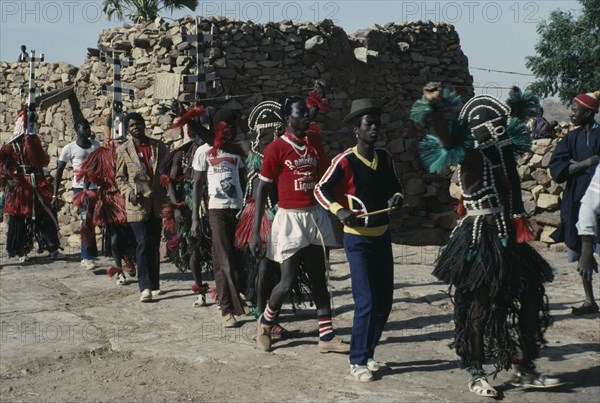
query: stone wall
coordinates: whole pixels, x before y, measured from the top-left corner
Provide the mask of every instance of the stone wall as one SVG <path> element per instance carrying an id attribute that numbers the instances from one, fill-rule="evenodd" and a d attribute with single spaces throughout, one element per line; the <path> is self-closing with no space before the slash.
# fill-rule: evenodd
<path id="1" fill-rule="evenodd" d="M 394 216 L 392 230 L 396 241 L 421 244 L 443 243 L 455 219 L 447 207 L 451 201 L 448 179 L 424 173 L 416 152 L 419 134 L 408 119 L 411 104 L 420 96 L 422 86 L 433 79 L 454 86 L 463 97 L 472 96 L 472 77 L 468 74 L 467 59 L 461 51 L 458 34 L 451 25 L 417 22 L 399 25 L 373 26 L 350 35 L 328 21 L 295 25 L 290 22 L 260 24 L 232 21 L 218 17 L 203 21 L 202 26 L 207 32 L 213 27 L 217 38 L 206 48 L 207 72 L 214 72 L 221 80 L 213 95 L 222 98 L 214 101 L 216 105 L 235 105 L 247 113 L 260 101 L 271 99 L 280 101 L 287 94 L 307 93 L 315 79 L 325 81 L 332 111 L 318 117 L 326 137 L 325 148 L 333 156 L 355 143 L 350 129 L 341 123 L 353 99 L 368 97 L 379 99 L 383 106 L 382 122 L 384 127 L 381 143 L 393 153 L 401 179 L 406 188 L 406 207 Z M 171 117 L 158 114 L 159 106 L 169 101 L 154 98 L 154 84 L 157 73 L 165 72 L 183 74 L 194 73 L 195 59 L 190 52 L 192 44 L 184 42 L 180 30 L 183 25 L 189 33 L 195 33 L 193 18 L 185 18 L 172 23 L 161 20 L 149 24 L 106 30 L 99 35 L 99 47 L 121 50 L 134 60 L 134 65 L 121 70 L 123 86 L 135 89 L 135 101 L 124 101 L 127 111 L 137 111 L 146 116 L 149 134 L 172 144 L 181 134 L 170 129 Z M 79 69 L 63 63 L 41 65 L 36 71 L 38 85 L 46 90 L 74 84 L 84 115 L 90 122 L 98 140 L 105 140 L 105 122 L 110 113 L 112 96 L 101 93 L 101 84 L 112 84 L 112 66 L 102 63 L 97 56 L 89 56 Z M 60 149 L 75 137 L 68 101 L 40 113 L 42 125 L 40 130 L 52 159 L 49 171 L 54 170 Z M 3 91 L 0 114 L 0 144 L 10 139 L 13 119 L 20 102 L 17 90 L 29 68 L 16 63 L 3 62 L 0 83 Z M 78 228 L 72 205 L 60 212 L 61 236 L 66 237 Z M 70 201 L 67 180 L 61 184 L 64 200 Z M 180 83 L 180 94 L 194 90 Z M 71 178 L 69 170 L 64 177 Z"/>

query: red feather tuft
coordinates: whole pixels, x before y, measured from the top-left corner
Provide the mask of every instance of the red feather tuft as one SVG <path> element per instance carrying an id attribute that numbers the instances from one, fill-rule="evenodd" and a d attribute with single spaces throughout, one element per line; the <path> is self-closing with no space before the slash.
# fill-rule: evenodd
<path id="1" fill-rule="evenodd" d="M 192 292 L 197 293 L 204 295 L 208 292 L 210 288 L 207 283 L 204 283 L 200 286 L 199 286 L 195 283 L 193 283 L 191 289 L 192 287 Z"/>
<path id="2" fill-rule="evenodd" d="M 180 209 L 183 217 L 187 219 L 191 217 L 191 213 L 189 210 L 185 201 L 174 204 L 170 203 L 165 204 L 161 212 L 161 216 L 163 219 L 163 226 L 168 232 L 175 233 L 177 232 L 177 224 L 175 220 L 174 213 L 174 209 Z"/>
<path id="3" fill-rule="evenodd" d="M 121 193 L 119 193 L 114 184 L 108 184 L 98 189 L 96 206 L 94 212 L 94 225 L 99 226 L 103 226 L 109 224 L 127 224 L 127 216 L 125 206 L 125 200 Z"/>
<path id="4" fill-rule="evenodd" d="M 123 273 L 123 269 L 118 268 L 114 266 L 110 266 L 107 271 L 107 274 L 109 278 L 111 278 L 120 273 Z"/>
<path id="5" fill-rule="evenodd" d="M 534 240 L 535 238 L 528 221 L 526 217 L 522 216 L 521 217 L 513 218 L 512 223 L 513 221 L 513 226 L 516 232 L 516 240 L 519 244 Z"/>
<path id="6" fill-rule="evenodd" d="M 466 215 L 466 209 L 464 205 L 463 198 L 462 196 L 461 196 L 458 203 L 453 208 L 456 213 L 459 217 L 462 217 Z"/>
<path id="7" fill-rule="evenodd" d="M 226 122 L 220 121 L 217 125 L 215 129 L 215 138 L 213 144 L 213 146 L 208 153 L 209 156 L 214 157 L 217 155 L 218 151 L 222 146 L 226 140 L 225 136 L 230 137 L 228 136 L 230 129 Z"/>
<path id="8" fill-rule="evenodd" d="M 13 180 L 13 175 L 8 172 L 9 171 L 0 170 L 0 188 L 1 188 L 5 187 L 8 183 L 9 181 Z M 0 212 L 1 214 L 1 210 Z"/>
<path id="9" fill-rule="evenodd" d="M 75 174 L 77 180 L 87 179 L 90 182 L 98 185 L 99 186 L 103 186 L 109 183 L 114 183 L 115 179 L 115 156 L 112 146 L 100 147 L 90 153 L 84 160 Z"/>
<path id="10" fill-rule="evenodd" d="M 32 167 L 40 169 L 45 167 L 49 164 L 50 160 L 49 156 L 44 149 L 42 145 L 41 140 L 37 135 L 26 135 L 25 138 L 23 150 L 23 154 L 26 160 Z"/>
<path id="11" fill-rule="evenodd" d="M 15 170 L 17 166 L 18 156 L 12 145 L 13 144 L 4 144 L 0 149 L 0 170 L 5 170 L 11 172 Z"/>
<path id="12" fill-rule="evenodd" d="M 126 253 L 122 255 L 122 258 L 124 262 L 124 266 L 123 271 L 130 273 L 133 277 L 136 273 L 135 263 L 133 259 L 129 254 Z"/>
<path id="13" fill-rule="evenodd" d="M 83 246 L 87 246 L 91 244 L 93 239 L 95 238 L 95 232 L 93 227 L 90 228 L 90 227 L 86 225 L 82 227 L 81 226 L 80 233 L 81 243 Z"/>
<path id="14" fill-rule="evenodd" d="M 171 251 L 175 251 L 179 250 L 181 243 L 181 242 L 183 238 L 181 234 L 175 234 L 172 238 L 167 241 L 167 249 Z"/>
<path id="15" fill-rule="evenodd" d="M 234 245 L 237 249 L 242 249 L 249 244 L 252 239 L 254 220 L 254 212 L 255 200 L 249 199 L 243 209 L 240 216 L 236 230 L 234 240 L 235 238 Z M 262 219 L 260 231 L 260 235 L 263 247 L 266 247 L 266 244 L 269 239 L 272 223 L 265 212 Z"/>
<path id="16" fill-rule="evenodd" d="M 324 112 L 328 112 L 330 109 L 327 98 L 322 98 L 313 90 L 314 91 L 310 91 L 309 95 L 306 101 L 306 103 L 309 108 L 316 107 L 321 111 Z"/>
<path id="17" fill-rule="evenodd" d="M 88 189 L 81 192 L 80 192 L 73 197 L 72 202 L 74 205 L 80 208 L 84 208 L 86 203 L 86 201 L 91 204 L 95 203 L 96 199 L 97 199 L 96 194 L 97 193 L 93 191 Z"/>
<path id="18" fill-rule="evenodd" d="M 166 174 L 161 174 L 160 178 L 160 182 L 163 187 L 168 187 L 171 181 L 169 177 L 170 176 L 164 175 Z"/>
<path id="19" fill-rule="evenodd" d="M 200 106 L 201 107 L 194 107 L 189 109 L 182 115 L 179 118 L 172 126 L 173 129 L 177 129 L 182 127 L 189 123 L 189 122 L 197 117 L 205 115 L 205 111 L 204 107 Z"/>
<path id="20" fill-rule="evenodd" d="M 218 296 L 217 289 L 215 285 L 211 285 L 210 287 L 212 298 L 215 303 L 218 303 Z"/>

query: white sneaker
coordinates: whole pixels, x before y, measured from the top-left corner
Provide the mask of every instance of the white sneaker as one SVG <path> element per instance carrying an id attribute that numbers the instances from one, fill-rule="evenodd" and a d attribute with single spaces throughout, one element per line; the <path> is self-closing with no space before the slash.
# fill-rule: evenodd
<path id="1" fill-rule="evenodd" d="M 94 261 L 87 259 L 82 259 L 81 262 L 81 267 L 85 268 L 87 270 L 93 270 L 96 266 L 94 262 Z"/>
<path id="2" fill-rule="evenodd" d="M 557 378 L 548 377 L 539 373 L 535 371 L 521 371 L 517 370 L 513 379 L 511 382 L 512 386 L 527 388 L 550 388 L 562 385 L 561 381 Z"/>
<path id="3" fill-rule="evenodd" d="M 124 274 L 122 273 L 118 273 L 117 275 L 116 284 L 119 285 L 127 285 L 127 280 Z"/>
<path id="4" fill-rule="evenodd" d="M 372 358 L 368 358 L 366 366 L 372 372 L 376 372 L 380 370 L 386 370 L 389 368 L 388 367 L 385 363 L 377 361 L 376 360 Z"/>
<path id="5" fill-rule="evenodd" d="M 159 289 L 157 290 L 152 290 L 151 293 L 153 297 L 155 297 L 163 295 L 165 292 Z"/>
<path id="6" fill-rule="evenodd" d="M 30 261 L 30 258 L 26 255 L 19 257 L 18 261 L 21 263 L 27 262 Z"/>
<path id="7" fill-rule="evenodd" d="M 152 293 L 150 289 L 147 289 L 143 290 L 140 297 L 140 301 L 145 303 L 146 302 L 151 302 L 152 300 Z"/>
<path id="8" fill-rule="evenodd" d="M 197 299 L 193 304 L 194 307 L 202 307 L 207 305 L 206 302 L 206 296 L 201 294 L 200 294 Z"/>

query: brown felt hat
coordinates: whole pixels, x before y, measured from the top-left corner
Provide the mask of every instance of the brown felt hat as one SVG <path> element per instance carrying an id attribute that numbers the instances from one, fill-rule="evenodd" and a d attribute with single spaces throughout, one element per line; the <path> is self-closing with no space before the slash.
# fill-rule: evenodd
<path id="1" fill-rule="evenodd" d="M 351 106 L 351 110 L 349 114 L 342 120 L 346 123 L 350 123 L 353 119 L 359 117 L 369 114 L 381 115 L 381 109 L 374 100 L 370 99 L 359 99 L 353 101 Z"/>

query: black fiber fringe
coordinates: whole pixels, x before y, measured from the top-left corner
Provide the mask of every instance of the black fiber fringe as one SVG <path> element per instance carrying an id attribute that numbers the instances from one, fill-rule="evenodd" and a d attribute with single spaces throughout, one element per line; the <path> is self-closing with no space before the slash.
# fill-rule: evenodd
<path id="1" fill-rule="evenodd" d="M 543 283 L 553 281 L 552 267 L 528 243 L 516 244 L 513 233 L 506 246 L 502 245 L 495 226 L 484 222 L 479 242 L 472 251 L 471 244 L 474 218 L 466 218 L 453 234 L 448 244 L 440 254 L 437 260 L 433 275 L 455 289 L 454 296 L 455 318 L 455 333 L 452 345 L 461 359 L 461 367 L 465 368 L 478 366 L 472 356 L 473 347 L 471 343 L 473 333 L 478 325 L 483 327 L 485 357 L 492 360 L 495 366 L 494 376 L 503 369 L 509 369 L 514 362 L 519 351 L 523 351 L 530 362 L 537 357 L 539 348 L 545 344 L 544 333 L 550 321 L 547 299 Z M 531 311 L 533 305 L 540 320 L 539 326 L 532 330 L 531 323 L 519 323 L 519 315 L 526 311 L 520 307 L 525 306 Z M 477 295 L 480 301 L 482 297 L 490 303 L 475 303 Z"/>
<path id="2" fill-rule="evenodd" d="M 311 283 L 305 269 L 305 263 L 301 262 L 297 276 L 297 280 L 295 284 L 287 298 L 290 303 L 295 314 L 297 307 L 307 304 L 313 306 Z M 243 264 L 247 277 L 246 288 L 243 292 L 245 298 L 255 306 L 257 305 L 256 283 L 258 278 L 259 265 L 247 247 L 243 251 Z M 280 265 L 276 262 L 269 262 L 269 266 L 263 278 L 264 286 L 270 293 L 280 280 L 281 276 Z"/>
<path id="3" fill-rule="evenodd" d="M 132 229 L 128 224 L 109 224 L 104 226 L 102 232 L 102 255 L 106 257 L 114 257 L 114 254 L 112 250 L 111 239 L 112 235 L 116 234 L 118 238 L 119 251 L 118 252 L 121 256 L 128 255 L 135 261 L 137 242 Z"/>

